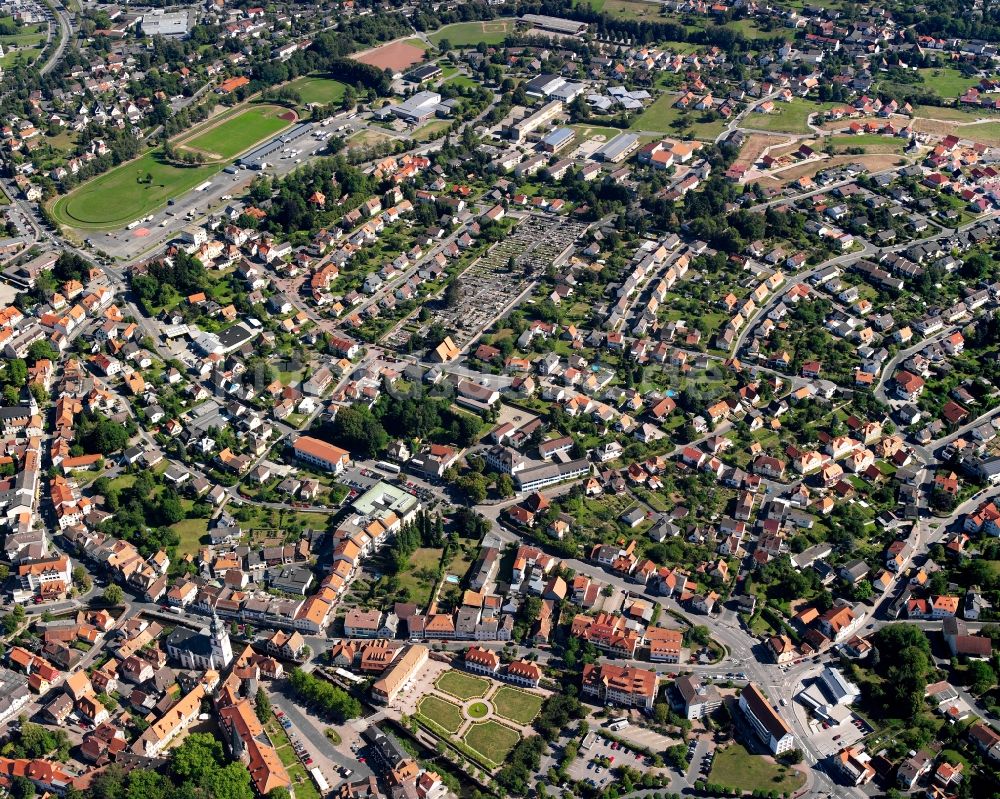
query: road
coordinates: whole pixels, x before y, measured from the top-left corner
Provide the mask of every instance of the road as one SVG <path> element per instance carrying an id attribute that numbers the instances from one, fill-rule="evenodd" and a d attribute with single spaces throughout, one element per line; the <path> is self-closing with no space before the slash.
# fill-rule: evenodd
<path id="1" fill-rule="evenodd" d="M 889 361 L 883 367 L 880 378 L 873 392 L 877 399 L 885 403 L 889 402 L 886 392 L 885 386 L 890 376 L 894 374 L 898 365 L 913 355 L 921 351 L 928 346 L 943 340 L 960 328 L 956 326 L 950 326 L 942 331 L 924 339 L 899 352 Z"/>
<path id="2" fill-rule="evenodd" d="M 39 70 L 40 75 L 46 75 L 53 70 L 61 60 L 72 35 L 72 23 L 68 11 L 60 4 L 54 2 L 49 6 L 55 16 L 55 20 L 59 30 L 59 42 L 45 63 Z"/>

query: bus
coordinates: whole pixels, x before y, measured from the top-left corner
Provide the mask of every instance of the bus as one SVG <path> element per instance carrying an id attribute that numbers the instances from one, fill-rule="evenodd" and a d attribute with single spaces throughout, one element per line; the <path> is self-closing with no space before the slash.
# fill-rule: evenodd
<path id="1" fill-rule="evenodd" d="M 401 469 L 398 465 L 382 461 L 377 461 L 374 467 L 393 476 L 400 475 Z"/>
<path id="2" fill-rule="evenodd" d="M 329 785 L 318 767 L 310 767 L 310 773 L 321 795 L 325 795 L 330 789 Z"/>

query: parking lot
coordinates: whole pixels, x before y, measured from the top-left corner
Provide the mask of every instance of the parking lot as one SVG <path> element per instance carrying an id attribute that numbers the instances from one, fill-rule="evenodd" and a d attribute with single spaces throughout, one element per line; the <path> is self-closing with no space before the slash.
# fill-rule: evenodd
<path id="1" fill-rule="evenodd" d="M 809 728 L 815 731 L 812 737 L 813 744 L 825 756 L 833 755 L 845 747 L 853 745 L 873 731 L 862 719 L 852 714 L 841 723 L 824 728 L 821 722 L 815 720 L 810 723 Z"/>
<path id="2" fill-rule="evenodd" d="M 578 756 L 568 769 L 568 774 L 571 779 L 586 782 L 600 790 L 614 781 L 613 770 L 619 766 L 626 765 L 641 769 L 649 765 L 644 756 L 616 742 L 609 741 L 592 732 L 584 739 L 591 742 L 589 747 L 585 748 L 581 745 Z M 607 758 L 608 766 L 599 764 L 600 758 Z"/>

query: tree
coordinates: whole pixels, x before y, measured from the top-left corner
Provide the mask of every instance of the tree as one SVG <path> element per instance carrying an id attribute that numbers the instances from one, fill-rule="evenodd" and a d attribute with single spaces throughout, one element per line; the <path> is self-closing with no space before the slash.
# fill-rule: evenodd
<path id="1" fill-rule="evenodd" d="M 36 793 L 35 785 L 30 779 L 19 775 L 14 777 L 11 783 L 10 794 L 13 799 L 33 799 Z"/>
<path id="2" fill-rule="evenodd" d="M 254 793 L 252 788 L 248 769 L 241 762 L 233 762 L 221 768 L 215 768 L 206 775 L 201 782 L 206 794 L 214 799 L 254 799 Z"/>
<path id="3" fill-rule="evenodd" d="M 225 760 L 221 742 L 212 735 L 205 733 L 193 733 L 186 738 L 181 745 L 173 749 L 170 766 L 170 770 L 173 775 L 183 781 L 189 780 L 195 783 L 199 783 Z"/>
<path id="4" fill-rule="evenodd" d="M 112 605 L 120 605 L 124 598 L 124 593 L 122 588 L 116 584 L 112 583 L 106 587 L 102 595 L 105 602 Z"/>
<path id="5" fill-rule="evenodd" d="M 260 687 L 257 691 L 255 698 L 256 713 L 261 722 L 265 722 L 271 715 L 272 711 L 271 703 L 268 694 L 264 688 Z"/>

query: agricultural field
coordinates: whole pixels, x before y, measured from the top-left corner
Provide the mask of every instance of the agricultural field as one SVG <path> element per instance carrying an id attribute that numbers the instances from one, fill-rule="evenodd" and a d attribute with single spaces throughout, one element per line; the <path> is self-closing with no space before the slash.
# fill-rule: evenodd
<path id="1" fill-rule="evenodd" d="M 447 25 L 426 36 L 437 47 L 442 40 L 447 40 L 451 47 L 473 47 L 481 43 L 491 45 L 502 44 L 506 36 L 514 31 L 515 21 L 511 19 L 498 19 L 489 21 L 456 23 Z"/>
<path id="2" fill-rule="evenodd" d="M 441 691 L 464 701 L 469 699 L 485 696 L 491 685 L 489 680 L 454 670 L 449 670 L 440 676 L 434 686 Z"/>
<path id="3" fill-rule="evenodd" d="M 725 128 L 725 121 L 721 118 L 705 121 L 701 121 L 704 112 L 697 111 L 689 112 L 673 107 L 678 95 L 668 93 L 662 95 L 647 108 L 643 113 L 633 120 L 629 127 L 633 130 L 653 131 L 671 135 L 682 135 L 689 133 L 694 138 L 712 140 Z"/>
<path id="4" fill-rule="evenodd" d="M 645 2 L 641 0 L 590 0 L 589 6 L 596 11 L 602 12 L 619 19 L 641 20 L 660 19 L 661 4 L 653 2 Z"/>
<path id="5" fill-rule="evenodd" d="M 290 125 L 295 119 L 295 113 L 279 106 L 269 105 L 251 106 L 237 114 L 208 127 L 204 127 L 192 137 L 185 140 L 180 146 L 185 149 L 202 153 L 211 160 L 223 160 L 230 159 L 249 149 L 259 142 L 269 138 Z"/>
<path id="6" fill-rule="evenodd" d="M 495 721 L 489 721 L 474 724 L 468 729 L 463 737 L 464 743 L 479 754 L 487 761 L 496 765 L 501 765 L 520 740 L 520 733 Z"/>
<path id="7" fill-rule="evenodd" d="M 57 200 L 51 209 L 55 217 L 62 224 L 81 229 L 109 229 L 120 227 L 161 207 L 170 199 L 179 196 L 215 174 L 222 168 L 222 164 L 194 166 L 181 166 L 165 161 L 161 150 L 157 149 L 104 173 Z"/>
<path id="8" fill-rule="evenodd" d="M 498 715 L 522 724 L 529 724 L 540 712 L 542 704 L 542 698 L 538 695 L 507 686 L 503 686 L 492 697 L 492 701 Z"/>
<path id="9" fill-rule="evenodd" d="M 298 93 L 304 105 L 317 104 L 324 105 L 340 102 L 344 96 L 346 85 L 332 78 L 318 75 L 314 76 L 305 76 L 298 78 L 286 86 Z"/>

